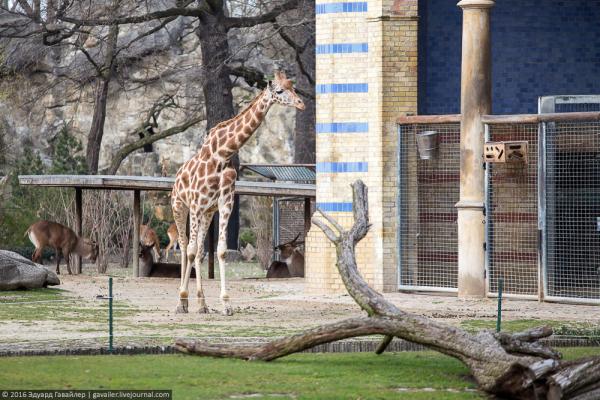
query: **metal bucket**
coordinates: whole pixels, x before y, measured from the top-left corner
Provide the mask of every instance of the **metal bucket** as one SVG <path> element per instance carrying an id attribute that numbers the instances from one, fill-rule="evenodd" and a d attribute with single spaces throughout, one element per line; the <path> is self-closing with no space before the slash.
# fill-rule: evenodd
<path id="1" fill-rule="evenodd" d="M 417 146 L 420 159 L 424 160 L 428 160 L 432 159 L 436 157 L 438 148 L 439 140 L 439 136 L 437 131 L 423 131 L 417 133 Z"/>

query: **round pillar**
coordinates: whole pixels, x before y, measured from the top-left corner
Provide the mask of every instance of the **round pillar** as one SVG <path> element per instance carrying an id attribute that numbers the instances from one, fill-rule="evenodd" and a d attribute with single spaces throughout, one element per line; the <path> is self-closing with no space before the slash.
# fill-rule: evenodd
<path id="1" fill-rule="evenodd" d="M 484 214 L 484 163 L 483 159 L 484 127 L 481 121 L 482 115 L 491 114 L 491 52 L 490 29 L 490 9 L 496 4 L 491 0 L 461 0 L 458 5 L 463 11 L 462 55 L 461 78 L 461 113 L 460 158 L 460 201 L 456 204 L 458 215 L 458 297 L 482 297 L 486 296 L 484 241 L 485 243 Z"/>

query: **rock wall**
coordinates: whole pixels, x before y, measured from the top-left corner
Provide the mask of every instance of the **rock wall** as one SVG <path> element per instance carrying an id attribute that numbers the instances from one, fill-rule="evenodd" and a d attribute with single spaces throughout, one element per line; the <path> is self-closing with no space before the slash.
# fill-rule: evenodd
<path id="1" fill-rule="evenodd" d="M 199 49 L 195 35 L 191 35 L 179 46 L 168 45 L 168 38 L 157 37 L 145 48 L 154 48 L 155 53 L 127 66 L 130 80 L 124 84 L 117 80 L 111 85 L 99 169 L 107 168 L 114 153 L 124 145 L 135 141 L 139 137 L 131 134 L 145 118 L 147 112 L 158 98 L 165 94 L 173 94 L 180 108 L 163 110 L 158 120 L 159 130 L 168 129 L 201 112 L 204 102 L 201 86 L 201 70 Z M 70 82 L 51 81 L 48 74 L 33 73 L 29 76 L 0 82 L 0 132 L 14 161 L 25 147 L 33 147 L 48 164 L 52 153 L 52 141 L 65 124 L 85 147 L 87 134 L 92 122 L 95 86 L 90 84 L 80 91 Z M 117 173 L 122 174 L 160 176 L 173 176 L 181 164 L 194 155 L 201 145 L 207 128 L 205 122 L 201 122 L 186 131 L 155 143 L 151 154 L 139 149 L 124 161 Z M 240 152 L 240 158 L 242 163 L 288 162 L 293 159 L 293 132 L 295 111 L 276 105 L 270 111 L 265 122 Z M 260 91 L 237 83 L 234 93 L 237 109 L 243 109 Z M 74 54 L 61 54 L 61 66 L 73 62 Z M 156 81 L 145 85 L 134 83 L 150 78 Z M 131 33 L 123 32 L 120 36 L 125 38 Z M 88 45 L 92 49 L 96 44 L 92 42 Z"/>

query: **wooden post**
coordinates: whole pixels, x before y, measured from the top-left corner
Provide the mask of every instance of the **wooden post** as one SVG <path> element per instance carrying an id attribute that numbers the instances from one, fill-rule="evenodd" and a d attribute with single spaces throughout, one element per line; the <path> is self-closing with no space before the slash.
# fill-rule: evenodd
<path id="1" fill-rule="evenodd" d="M 77 187 L 75 189 L 75 211 L 76 215 L 75 222 L 75 231 L 78 236 L 82 237 L 82 213 L 83 215 L 82 206 L 82 189 Z M 82 274 L 82 257 L 79 255 L 74 255 L 74 270 L 76 274 Z"/>
<path id="2" fill-rule="evenodd" d="M 458 297 L 482 297 L 486 296 L 485 273 L 485 256 L 484 245 L 485 241 L 484 222 L 484 163 L 483 159 L 484 129 L 481 116 L 491 112 L 491 53 L 490 30 L 490 10 L 495 4 L 493 0 L 462 0 L 458 4 L 463 10 L 462 58 L 461 81 L 461 124 L 460 147 L 460 201 L 456 204 L 458 215 Z"/>
<path id="3" fill-rule="evenodd" d="M 214 261 L 215 241 L 214 239 L 215 235 L 215 231 L 216 219 L 214 216 L 209 227 L 208 234 L 208 279 L 214 279 Z"/>
<path id="4" fill-rule="evenodd" d="M 139 266 L 140 244 L 140 232 L 141 218 L 140 195 L 140 190 L 134 190 L 133 220 L 133 252 L 132 256 L 133 264 L 133 277 L 139 277 Z"/>
<path id="5" fill-rule="evenodd" d="M 305 199 L 304 197 L 304 236 L 306 236 L 311 226 L 311 198 L 306 197 Z"/>

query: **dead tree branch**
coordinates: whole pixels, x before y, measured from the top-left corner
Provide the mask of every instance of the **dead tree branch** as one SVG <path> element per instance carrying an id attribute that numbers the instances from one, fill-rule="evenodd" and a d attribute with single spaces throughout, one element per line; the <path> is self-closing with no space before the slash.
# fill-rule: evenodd
<path id="1" fill-rule="evenodd" d="M 558 361 L 561 354 L 535 341 L 551 335 L 551 328 L 543 327 L 511 335 L 506 333 L 497 334 L 486 330 L 475 334 L 400 310 L 367 285 L 358 271 L 355 256 L 355 246 L 359 240 L 365 237 L 369 229 L 368 214 L 367 188 L 360 180 L 353 185 L 354 215 L 354 226 L 349 230 L 344 230 L 331 218 L 322 214 L 333 228 L 318 218 L 313 218 L 313 223 L 325 231 L 325 235 L 336 245 L 338 270 L 349 293 L 369 316 L 349 319 L 315 328 L 293 336 L 279 339 L 258 346 L 228 345 L 212 345 L 197 341 L 178 340 L 175 345 L 180 351 L 192 354 L 268 361 L 312 347 L 316 345 L 346 338 L 375 334 L 387 336 L 379 349 L 385 348 L 391 337 L 397 337 L 427 346 L 431 349 L 459 359 L 468 366 L 481 389 L 494 394 L 516 399 L 595 399 L 600 391 L 600 357 L 569 362 Z"/>

